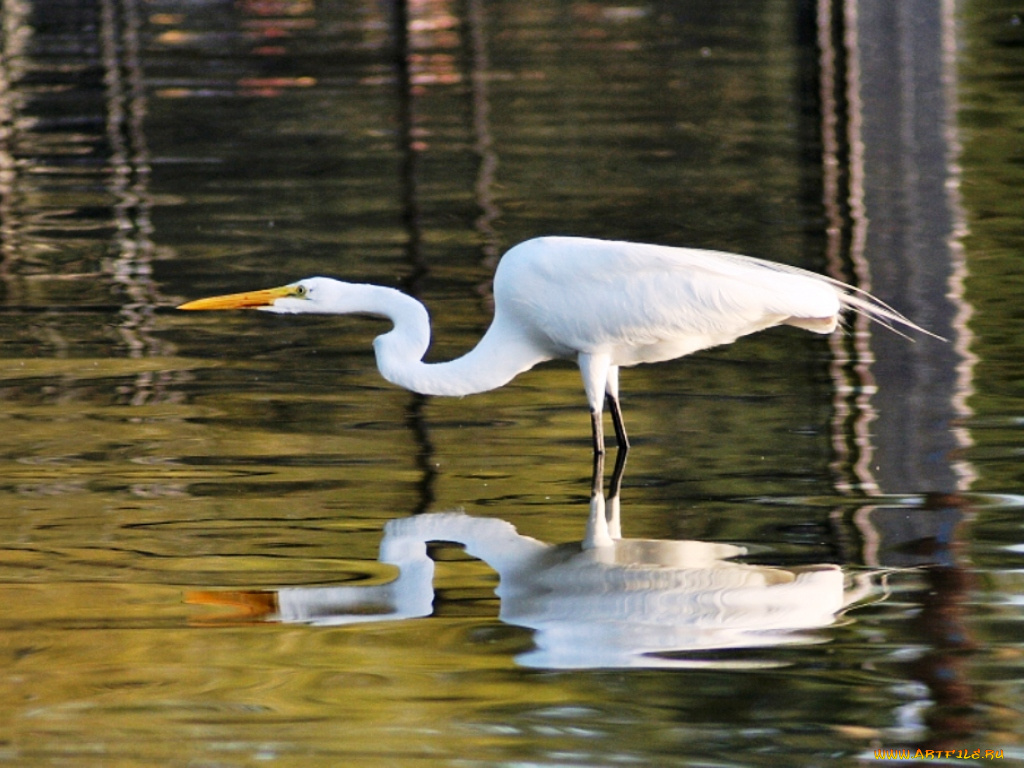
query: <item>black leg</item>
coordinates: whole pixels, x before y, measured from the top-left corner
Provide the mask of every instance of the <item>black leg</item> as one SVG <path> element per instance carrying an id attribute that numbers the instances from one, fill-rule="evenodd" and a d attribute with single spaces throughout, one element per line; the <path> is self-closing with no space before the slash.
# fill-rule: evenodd
<path id="1" fill-rule="evenodd" d="M 602 416 L 601 412 L 592 410 L 591 415 L 592 428 L 593 450 L 595 456 L 600 455 L 604 455 L 605 449 Z"/>
<path id="2" fill-rule="evenodd" d="M 624 452 L 628 453 L 630 447 L 627 434 L 625 428 L 620 405 L 618 399 L 610 394 L 606 394 L 606 399 L 612 418 L 617 442 L 620 452 Z"/>

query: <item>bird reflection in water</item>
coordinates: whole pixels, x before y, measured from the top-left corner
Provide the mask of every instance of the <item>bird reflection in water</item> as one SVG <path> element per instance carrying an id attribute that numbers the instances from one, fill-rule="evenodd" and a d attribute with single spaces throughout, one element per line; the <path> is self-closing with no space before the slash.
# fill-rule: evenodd
<path id="1" fill-rule="evenodd" d="M 500 620 L 534 631 L 534 648 L 516 658 L 521 665 L 544 668 L 681 667 L 724 664 L 682 655 L 693 652 L 815 642 L 813 636 L 800 631 L 829 626 L 846 606 L 865 595 L 870 587 L 863 579 L 847 589 L 844 571 L 830 564 L 785 568 L 748 564 L 732 559 L 748 553 L 744 547 L 724 543 L 621 538 L 620 508 L 616 482 L 607 500 L 599 490 L 592 495 L 585 538 L 580 542 L 555 546 L 521 534 L 507 521 L 458 513 L 428 513 L 387 522 L 378 560 L 396 567 L 399 573 L 393 581 L 379 585 L 285 588 L 272 592 L 191 592 L 188 602 L 245 609 L 248 616 L 273 621 L 330 626 L 413 619 L 432 615 L 434 563 L 426 547 L 431 541 L 461 544 L 467 553 L 487 563 L 499 576 Z M 761 666 L 738 661 L 735 666 Z"/>

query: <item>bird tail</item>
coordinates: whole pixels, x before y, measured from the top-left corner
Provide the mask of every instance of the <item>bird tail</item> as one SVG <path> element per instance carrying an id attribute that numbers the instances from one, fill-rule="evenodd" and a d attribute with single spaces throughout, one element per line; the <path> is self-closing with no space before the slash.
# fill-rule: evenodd
<path id="1" fill-rule="evenodd" d="M 942 341 L 948 340 L 924 328 L 909 319 L 889 305 L 866 291 L 833 278 L 790 265 L 774 262 L 752 257 L 746 257 L 723 253 L 721 255 L 732 261 L 755 262 L 770 270 L 801 275 L 828 283 L 838 291 L 841 307 L 862 315 L 905 338 L 911 338 L 902 329 L 909 329 Z M 835 318 L 792 318 L 786 323 L 819 333 L 828 333 L 835 328 Z"/>
<path id="2" fill-rule="evenodd" d="M 835 285 L 841 290 L 840 301 L 843 308 L 850 310 L 884 326 L 895 333 L 906 338 L 910 338 L 902 329 L 909 329 L 942 341 L 946 339 L 918 325 L 884 302 L 867 292 L 857 288 L 835 281 Z"/>

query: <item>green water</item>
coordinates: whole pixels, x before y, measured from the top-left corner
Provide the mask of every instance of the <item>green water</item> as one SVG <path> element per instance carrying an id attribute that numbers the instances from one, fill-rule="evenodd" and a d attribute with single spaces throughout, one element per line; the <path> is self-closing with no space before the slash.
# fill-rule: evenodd
<path id="1" fill-rule="evenodd" d="M 783 0 L 752 3 L 414 2 L 403 21 L 386 2 L 5 3 L 0 206 L 0 761 L 13 765 L 223 766 L 416 765 L 528 766 L 865 764 L 878 748 L 1001 750 L 1020 757 L 1021 345 L 1019 254 L 1024 16 L 998 0 L 942 4 L 947 56 L 928 54 L 927 22 L 898 48 L 945 67 L 886 101 L 887 88 L 912 76 L 852 55 L 852 15 L 823 32 L 824 8 Z M 569 670 L 527 662 L 546 630 L 507 615 L 494 567 L 451 546 L 434 546 L 433 614 L 347 625 L 281 615 L 289 590 L 374 589 L 396 578 L 396 568 L 376 559 L 387 521 L 452 510 L 513 524 L 521 534 L 568 551 L 586 535 L 591 468 L 588 415 L 574 365 L 548 363 L 498 391 L 456 400 L 409 395 L 379 378 L 369 342 L 386 327 L 373 319 L 174 312 L 182 300 L 327 274 L 404 288 L 429 306 L 436 338 L 427 359 L 445 360 L 471 347 L 490 321 L 489 284 L 498 254 L 522 239 L 552 232 L 749 252 L 857 281 L 950 341 L 907 340 L 855 324 L 832 340 L 778 329 L 674 363 L 623 371 L 624 406 L 633 444 L 621 499 L 625 538 L 726 543 L 747 549 L 746 563 L 789 569 L 824 562 L 842 567 L 854 606 L 789 643 L 749 642 L 742 648 L 681 646 L 659 656 Z M 870 20 L 895 5 L 848 2 L 860 11 L 862 52 L 915 19 Z M 566 599 L 558 619 L 584 633 L 592 616 Z M 891 105 L 923 117 L 887 134 Z M 830 87 L 827 41 L 839 47 Z"/>

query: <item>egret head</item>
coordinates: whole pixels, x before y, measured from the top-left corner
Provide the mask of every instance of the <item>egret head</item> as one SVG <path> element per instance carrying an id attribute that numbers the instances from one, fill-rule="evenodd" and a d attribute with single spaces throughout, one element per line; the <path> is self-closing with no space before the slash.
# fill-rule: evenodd
<path id="1" fill-rule="evenodd" d="M 176 308 L 183 310 L 206 310 L 255 309 L 278 313 L 309 313 L 340 314 L 359 311 L 357 286 L 328 278 L 313 277 L 280 287 L 212 297 L 188 302 Z"/>

